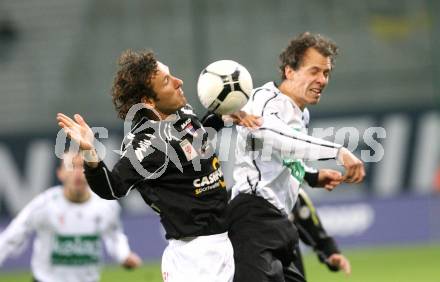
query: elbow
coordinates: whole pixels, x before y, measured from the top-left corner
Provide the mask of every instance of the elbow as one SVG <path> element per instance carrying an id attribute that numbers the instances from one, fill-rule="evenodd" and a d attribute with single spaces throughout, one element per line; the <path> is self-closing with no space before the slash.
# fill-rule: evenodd
<path id="1" fill-rule="evenodd" d="M 99 195 L 102 199 L 109 200 L 116 200 L 119 198 L 112 196 L 114 195 Z"/>
<path id="2" fill-rule="evenodd" d="M 102 191 L 103 190 L 97 190 L 93 189 L 92 185 L 91 188 L 91 190 L 98 196 L 103 199 L 108 200 L 115 200 L 119 198 L 115 196 L 111 193 Z"/>

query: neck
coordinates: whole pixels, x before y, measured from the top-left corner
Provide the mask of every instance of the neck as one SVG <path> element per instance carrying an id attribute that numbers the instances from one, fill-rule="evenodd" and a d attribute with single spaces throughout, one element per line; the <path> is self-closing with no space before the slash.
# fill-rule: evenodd
<path id="1" fill-rule="evenodd" d="M 289 81 L 287 80 L 283 80 L 278 88 L 283 94 L 287 96 L 294 101 L 295 104 L 303 111 L 306 105 L 303 101 L 296 96 L 294 91 L 288 86 Z"/>
<path id="2" fill-rule="evenodd" d="M 68 187 L 64 187 L 63 193 L 64 193 L 65 198 L 71 202 L 78 203 L 83 203 L 89 200 L 91 196 L 91 192 L 87 189 L 84 189 L 83 192 L 74 192 L 73 189 L 72 189 Z"/>
<path id="3" fill-rule="evenodd" d="M 163 121 L 167 119 L 168 118 L 174 114 L 168 114 L 161 112 L 157 110 L 150 110 L 145 113 L 148 118 L 148 119 L 158 121 Z"/>

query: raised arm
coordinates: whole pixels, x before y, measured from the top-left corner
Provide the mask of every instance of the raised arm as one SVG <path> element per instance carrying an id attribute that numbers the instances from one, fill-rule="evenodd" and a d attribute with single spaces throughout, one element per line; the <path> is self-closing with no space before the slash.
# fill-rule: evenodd
<path id="1" fill-rule="evenodd" d="M 69 138 L 78 144 L 81 151 L 84 157 L 86 163 L 88 167 L 93 168 L 97 168 L 99 161 L 99 159 L 93 144 L 94 139 L 94 135 L 90 127 L 82 117 L 81 115 L 75 114 L 73 119 L 62 113 L 58 113 L 57 116 L 58 125 L 62 128 Z"/>
<path id="2" fill-rule="evenodd" d="M 315 160 L 324 160 L 335 159 L 344 166 L 345 170 L 344 181 L 357 183 L 363 180 L 365 173 L 363 163 L 348 150 L 341 145 L 327 141 L 323 139 L 313 137 L 301 132 L 292 129 L 275 115 L 263 115 L 263 121 L 261 127 L 255 130 L 251 130 L 243 127 L 239 129 L 246 131 L 254 138 L 260 140 L 264 150 L 276 150 L 286 157 L 295 158 L 312 161 Z"/>
<path id="3" fill-rule="evenodd" d="M 143 180 L 142 176 L 131 166 L 131 161 L 135 161 L 135 156 L 131 160 L 126 157 L 119 160 L 111 172 L 104 163 L 100 160 L 93 144 L 94 137 L 91 128 L 79 114 L 74 115 L 74 120 L 60 112 L 57 116 L 58 123 L 63 129 L 71 140 L 79 144 L 79 149 L 85 160 L 85 174 L 90 187 L 96 194 L 105 199 L 112 200 L 126 196 L 130 190 L 134 188 L 134 184 Z"/>
<path id="4" fill-rule="evenodd" d="M 258 128 L 262 123 L 261 117 L 252 115 L 247 113 L 243 111 L 239 111 L 232 114 L 228 115 L 221 116 L 214 113 L 209 112 L 203 117 L 201 121 L 204 127 L 209 127 L 213 128 L 217 131 L 220 131 L 227 123 L 234 124 L 242 126 L 249 128 L 254 129 Z"/>

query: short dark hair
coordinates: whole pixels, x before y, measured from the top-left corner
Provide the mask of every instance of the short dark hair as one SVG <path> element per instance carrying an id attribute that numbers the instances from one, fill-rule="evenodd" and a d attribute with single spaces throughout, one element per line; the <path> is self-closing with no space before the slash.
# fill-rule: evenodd
<path id="1" fill-rule="evenodd" d="M 124 119 L 132 106 L 141 102 L 141 99 L 145 97 L 155 99 L 156 95 L 152 88 L 151 81 L 152 77 L 157 73 L 158 64 L 153 52 L 149 50 L 137 51 L 137 52 L 129 49 L 123 52 L 119 58 L 118 62 L 119 68 L 114 79 L 112 90 L 112 100 L 119 118 Z"/>
<path id="2" fill-rule="evenodd" d="M 320 54 L 326 57 L 330 57 L 332 67 L 334 66 L 334 62 L 336 57 L 338 53 L 338 47 L 334 42 L 327 38 L 319 34 L 313 34 L 309 32 L 304 32 L 291 40 L 287 48 L 283 50 L 279 57 L 280 61 L 280 68 L 282 79 L 286 79 L 285 72 L 285 68 L 288 66 L 292 67 L 292 69 L 297 70 L 301 66 L 304 56 L 305 52 L 310 48 L 317 50 Z"/>

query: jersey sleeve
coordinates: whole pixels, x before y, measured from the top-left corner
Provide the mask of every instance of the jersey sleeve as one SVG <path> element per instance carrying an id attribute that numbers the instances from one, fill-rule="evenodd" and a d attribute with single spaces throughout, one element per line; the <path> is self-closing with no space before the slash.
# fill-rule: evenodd
<path id="1" fill-rule="evenodd" d="M 301 132 L 292 129 L 285 121 L 284 115 L 291 109 L 287 109 L 286 101 L 276 96 L 280 95 L 264 89 L 260 89 L 255 92 L 253 96 L 255 100 L 251 103 L 251 107 L 247 108 L 249 113 L 263 117 L 263 124 L 258 130 L 251 130 L 241 127 L 241 130 L 244 130 L 253 135 L 255 139 L 260 139 L 261 143 L 267 146 L 266 149 L 273 149 L 279 152 L 286 157 L 313 161 L 314 160 L 325 160 L 337 158 L 338 151 L 342 146 L 338 144 L 327 141 L 323 139 L 313 137 Z"/>
<path id="2" fill-rule="evenodd" d="M 101 160 L 96 168 L 91 168 L 85 165 L 85 173 L 88 183 L 93 191 L 102 198 L 110 200 L 117 199 L 125 196 L 140 183 L 143 181 L 147 181 L 155 176 L 162 169 L 165 162 L 165 154 L 166 150 L 164 142 L 150 134 L 143 134 L 134 138 L 132 143 L 128 145 L 122 153 L 120 160 L 116 164 L 111 172 Z"/>
<path id="3" fill-rule="evenodd" d="M 217 115 L 218 114 L 208 112 L 202 119 L 201 121 L 202 125 L 206 128 L 212 128 L 216 131 L 220 131 L 225 125 L 225 124 L 221 116 Z"/>
<path id="4" fill-rule="evenodd" d="M 300 190 L 297 202 L 293 210 L 294 218 L 294 223 L 298 230 L 301 241 L 307 245 L 312 247 L 321 262 L 325 263 L 330 270 L 337 272 L 338 268 L 327 263 L 327 258 L 333 254 L 340 253 L 335 241 L 331 236 L 329 236 L 322 225 L 315 208 L 312 202 L 304 190 L 300 188 Z"/>
<path id="5" fill-rule="evenodd" d="M 316 169 L 312 167 L 305 164 L 304 165 L 305 172 L 304 179 L 310 187 L 316 187 L 318 184 L 319 175 L 319 171 Z"/>
<path id="6" fill-rule="evenodd" d="M 291 128 L 275 115 L 265 115 L 263 118 L 263 124 L 259 129 L 252 131 L 244 128 L 243 130 L 246 130 L 256 138 L 262 140 L 264 145 L 269 146 L 273 149 L 283 154 L 284 156 L 297 159 L 297 158 L 310 161 L 317 160 L 321 160 L 336 159 L 341 145 L 318 138 L 313 137 L 301 132 L 293 130 Z"/>
<path id="7" fill-rule="evenodd" d="M 109 223 L 107 228 L 103 234 L 103 239 L 105 247 L 107 252 L 114 260 L 120 264 L 122 264 L 130 254 L 130 249 L 126 235 L 124 234 L 120 218 L 120 205 L 116 202 L 110 202 L 109 205 Z"/>
<path id="8" fill-rule="evenodd" d="M 21 253 L 26 245 L 26 242 L 39 224 L 39 219 L 43 218 L 44 209 L 46 202 L 45 192 L 38 196 L 25 206 L 0 235 L 0 265 L 11 255 Z"/>

